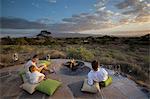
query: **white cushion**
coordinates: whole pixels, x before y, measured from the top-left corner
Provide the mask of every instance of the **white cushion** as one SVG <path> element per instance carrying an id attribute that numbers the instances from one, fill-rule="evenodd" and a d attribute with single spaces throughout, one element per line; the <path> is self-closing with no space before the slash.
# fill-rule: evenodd
<path id="1" fill-rule="evenodd" d="M 93 85 L 89 85 L 88 82 L 88 81 L 89 80 L 85 79 L 81 90 L 82 91 L 93 93 L 96 93 L 100 91 L 99 83 L 96 83 L 96 81 Z"/>
<path id="2" fill-rule="evenodd" d="M 22 90 L 23 89 L 29 93 L 32 94 L 36 89 L 35 88 L 39 85 L 37 84 L 31 84 L 27 82 L 21 85 Z"/>

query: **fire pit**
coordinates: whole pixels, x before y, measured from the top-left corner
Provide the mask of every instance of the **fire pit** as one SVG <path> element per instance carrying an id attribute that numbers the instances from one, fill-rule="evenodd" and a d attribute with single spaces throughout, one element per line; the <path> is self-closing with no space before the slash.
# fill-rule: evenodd
<path id="1" fill-rule="evenodd" d="M 78 69 L 79 68 L 83 67 L 84 65 L 84 63 L 80 61 L 75 61 L 74 59 L 72 60 L 71 60 L 65 63 L 64 66 L 68 67 L 70 70 L 74 71 Z"/>
<path id="2" fill-rule="evenodd" d="M 90 68 L 86 66 L 85 66 L 84 62 L 80 61 L 77 61 L 73 59 L 69 61 L 68 60 L 65 64 L 64 62 L 64 65 L 61 69 L 61 73 L 62 73 L 66 75 L 72 75 L 70 76 L 77 75 L 87 75 L 87 74 L 90 70 Z"/>

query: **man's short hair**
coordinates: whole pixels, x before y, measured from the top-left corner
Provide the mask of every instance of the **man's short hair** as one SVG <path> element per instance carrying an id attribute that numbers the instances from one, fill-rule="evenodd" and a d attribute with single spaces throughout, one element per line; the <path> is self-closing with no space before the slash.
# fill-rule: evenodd
<path id="1" fill-rule="evenodd" d="M 92 60 L 92 64 L 91 62 L 93 70 L 95 71 L 99 70 L 98 69 L 99 64 L 98 61 L 94 60 L 93 62 Z"/>

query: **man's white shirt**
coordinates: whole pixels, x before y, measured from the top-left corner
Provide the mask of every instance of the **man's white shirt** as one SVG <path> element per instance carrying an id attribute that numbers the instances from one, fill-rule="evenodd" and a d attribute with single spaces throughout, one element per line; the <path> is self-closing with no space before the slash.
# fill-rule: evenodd
<path id="1" fill-rule="evenodd" d="M 94 81 L 97 82 L 106 81 L 108 78 L 108 72 L 103 68 L 98 68 L 98 70 L 97 71 L 91 70 L 88 74 L 88 83 L 89 85 L 93 85 Z"/>

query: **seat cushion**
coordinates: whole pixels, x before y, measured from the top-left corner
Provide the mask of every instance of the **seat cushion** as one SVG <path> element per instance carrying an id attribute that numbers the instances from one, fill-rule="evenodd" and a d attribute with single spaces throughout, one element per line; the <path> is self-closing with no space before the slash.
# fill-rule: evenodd
<path id="1" fill-rule="evenodd" d="M 50 61 L 44 60 L 40 60 L 39 62 L 39 66 L 44 65 L 44 66 L 48 66 L 52 63 Z"/>
<path id="2" fill-rule="evenodd" d="M 88 84 L 88 80 L 86 79 L 85 78 L 81 91 L 83 91 L 92 93 L 96 93 L 100 90 L 99 83 L 96 83 L 95 81 L 94 85 L 90 85 Z"/>
<path id="3" fill-rule="evenodd" d="M 26 91 L 31 94 L 35 92 L 36 89 L 35 88 L 39 85 L 37 84 L 31 84 L 27 82 L 23 84 L 20 86 L 20 87 Z"/>
<path id="4" fill-rule="evenodd" d="M 104 87 L 109 86 L 112 82 L 112 77 L 110 75 L 107 80 L 100 83 L 100 86 Z"/>
<path id="5" fill-rule="evenodd" d="M 56 90 L 61 84 L 61 82 L 55 80 L 49 79 L 47 79 L 40 82 L 40 84 L 36 87 L 36 91 L 37 90 L 44 93 L 49 95 L 53 95 L 53 94 Z"/>
<path id="6" fill-rule="evenodd" d="M 22 74 L 21 76 L 24 83 L 28 82 L 29 77 L 28 79 L 26 75 L 27 74 Z"/>
<path id="7" fill-rule="evenodd" d="M 20 70 L 22 71 L 18 71 L 20 72 L 18 73 L 20 77 L 24 74 L 25 74 L 25 70 Z"/>
<path id="8" fill-rule="evenodd" d="M 28 81 L 28 77 L 27 79 L 25 71 L 21 71 L 20 70 L 19 75 L 24 83 Z"/>

